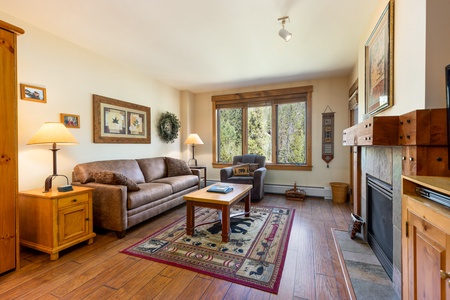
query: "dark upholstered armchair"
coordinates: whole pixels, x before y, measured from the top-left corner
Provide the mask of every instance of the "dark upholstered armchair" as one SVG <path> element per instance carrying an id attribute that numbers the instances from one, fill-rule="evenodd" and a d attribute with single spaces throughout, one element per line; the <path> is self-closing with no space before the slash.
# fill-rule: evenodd
<path id="1" fill-rule="evenodd" d="M 249 184 L 253 185 L 251 192 L 251 199 L 257 201 L 261 200 L 264 195 L 264 181 L 267 169 L 266 170 L 265 165 L 266 157 L 252 154 L 248 154 L 246 155 L 233 157 L 233 166 L 221 169 L 220 174 L 221 182 L 226 182 L 240 184 Z M 244 172 L 242 173 L 239 171 L 242 171 L 241 167 L 246 165 L 248 166 L 248 173 Z"/>

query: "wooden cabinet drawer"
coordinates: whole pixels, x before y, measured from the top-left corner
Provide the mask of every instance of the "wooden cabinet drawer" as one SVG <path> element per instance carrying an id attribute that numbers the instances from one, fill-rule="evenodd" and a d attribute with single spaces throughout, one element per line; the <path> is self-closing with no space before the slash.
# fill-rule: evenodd
<path id="1" fill-rule="evenodd" d="M 88 194 L 84 193 L 85 194 L 76 195 L 69 197 L 62 198 L 58 199 L 58 208 L 63 208 L 69 206 L 75 205 L 75 204 L 88 202 Z"/>
<path id="2" fill-rule="evenodd" d="M 446 109 L 427 109 L 425 110 L 418 110 L 399 116 L 399 130 L 398 145 L 447 145 L 446 128 Z"/>
<path id="3" fill-rule="evenodd" d="M 403 175 L 417 175 L 440 176 L 450 176 L 450 171 L 448 167 L 448 148 L 445 146 L 403 146 L 402 165 L 402 169 Z"/>

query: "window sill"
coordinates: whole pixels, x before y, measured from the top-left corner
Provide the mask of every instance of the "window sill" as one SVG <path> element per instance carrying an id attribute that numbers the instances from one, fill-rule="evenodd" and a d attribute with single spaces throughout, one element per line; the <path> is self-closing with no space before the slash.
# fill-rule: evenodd
<path id="1" fill-rule="evenodd" d="M 287 170 L 306 171 L 310 171 L 312 170 L 312 166 L 305 165 L 285 164 L 266 164 L 266 168 L 269 170 Z M 230 163 L 212 163 L 213 168 L 223 168 L 228 167 L 233 165 Z"/>

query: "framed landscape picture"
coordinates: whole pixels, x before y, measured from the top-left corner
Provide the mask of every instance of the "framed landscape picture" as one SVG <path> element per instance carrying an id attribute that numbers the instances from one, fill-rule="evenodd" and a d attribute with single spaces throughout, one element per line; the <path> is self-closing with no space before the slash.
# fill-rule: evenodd
<path id="1" fill-rule="evenodd" d="M 150 128 L 150 108 L 148 107 L 118 100 L 97 95 L 93 95 L 94 127 L 94 143 L 151 143 Z"/>
<path id="2" fill-rule="evenodd" d="M 46 103 L 47 101 L 46 93 L 46 89 L 42 87 L 35 86 L 24 84 L 20 84 L 20 91 L 21 99 L 24 100 L 32 101 L 42 103 Z"/>
<path id="3" fill-rule="evenodd" d="M 394 101 L 393 96 L 393 54 L 394 40 L 393 36 L 394 16 L 394 0 L 391 0 L 388 4 L 381 17 L 377 23 L 365 46 L 365 87 L 366 113 L 372 115 L 377 113 L 392 106 Z"/>

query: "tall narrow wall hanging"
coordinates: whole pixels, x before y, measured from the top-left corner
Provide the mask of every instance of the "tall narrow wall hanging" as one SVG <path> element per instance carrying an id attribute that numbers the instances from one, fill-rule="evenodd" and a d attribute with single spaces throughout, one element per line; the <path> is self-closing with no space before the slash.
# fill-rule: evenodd
<path id="1" fill-rule="evenodd" d="M 322 158 L 327 164 L 327 168 L 329 168 L 329 163 L 334 157 L 334 113 L 328 105 L 322 115 Z M 329 112 L 326 111 L 329 109 Z"/>

